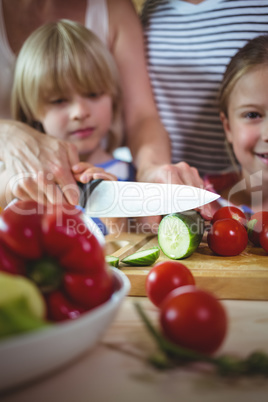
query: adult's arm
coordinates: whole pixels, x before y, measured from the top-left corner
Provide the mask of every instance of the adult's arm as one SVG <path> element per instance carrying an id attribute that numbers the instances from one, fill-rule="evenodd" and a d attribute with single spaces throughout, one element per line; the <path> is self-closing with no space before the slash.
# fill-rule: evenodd
<path id="1" fill-rule="evenodd" d="M 0 176 L 2 180 L 1 188 L 0 201 L 2 205 L 17 197 L 21 199 L 33 199 L 40 202 L 48 202 L 54 203 L 63 201 L 62 193 L 66 201 L 72 204 L 77 204 L 79 191 L 71 170 L 72 166 L 79 162 L 78 154 L 75 146 L 71 144 L 40 133 L 23 123 L 10 120 L 0 120 L 0 160 L 4 162 L 4 167 Z"/>
<path id="2" fill-rule="evenodd" d="M 170 143 L 168 135 L 160 119 L 156 106 L 153 95 L 149 77 L 147 70 L 142 27 L 135 8 L 130 0 L 107 0 L 110 23 L 110 48 L 115 58 L 119 71 L 123 95 L 124 121 L 127 137 L 127 143 L 131 151 L 134 163 L 137 169 L 137 177 L 138 181 L 183 183 L 198 186 L 202 185 L 202 181 L 196 169 L 191 167 L 184 162 L 171 165 Z"/>

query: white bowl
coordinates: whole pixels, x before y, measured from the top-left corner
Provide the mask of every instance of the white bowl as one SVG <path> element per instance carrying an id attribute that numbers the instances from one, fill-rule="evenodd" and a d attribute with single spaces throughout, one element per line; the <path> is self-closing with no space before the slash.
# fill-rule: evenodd
<path id="1" fill-rule="evenodd" d="M 0 390 L 8 389 L 34 379 L 56 369 L 70 361 L 85 351 L 93 348 L 98 342 L 106 330 L 113 320 L 117 311 L 124 298 L 128 294 L 130 287 L 130 283 L 127 277 L 119 270 L 113 267 L 113 273 L 116 284 L 116 288 L 112 296 L 107 302 L 84 314 L 77 319 L 55 324 L 50 328 L 17 336 L 4 340 L 0 341 Z"/>
<path id="2" fill-rule="evenodd" d="M 82 217 L 86 225 L 91 232 L 92 233 L 93 233 L 99 242 L 102 247 L 105 247 L 105 238 L 102 232 L 98 226 L 90 217 L 85 214 L 82 214 Z"/>

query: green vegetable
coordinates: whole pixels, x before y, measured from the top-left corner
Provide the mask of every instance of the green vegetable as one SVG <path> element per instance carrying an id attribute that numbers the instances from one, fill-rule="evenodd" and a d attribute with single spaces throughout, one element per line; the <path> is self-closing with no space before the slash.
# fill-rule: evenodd
<path id="1" fill-rule="evenodd" d="M 0 272 L 0 307 L 11 301 L 18 298 L 25 297 L 29 306 L 29 309 L 33 315 L 39 318 L 44 318 L 46 314 L 46 308 L 43 296 L 35 284 L 27 278 L 2 272 Z"/>
<path id="2" fill-rule="evenodd" d="M 172 259 L 182 259 L 191 255 L 199 245 L 202 239 L 204 231 L 204 220 L 198 212 L 194 211 L 190 211 L 185 213 L 178 213 L 166 215 L 162 220 L 159 226 L 158 233 L 158 241 L 163 253 Z"/>
<path id="3" fill-rule="evenodd" d="M 112 266 L 117 267 L 118 267 L 119 263 L 119 258 L 111 255 L 107 255 L 105 258 L 107 263 Z"/>
<path id="4" fill-rule="evenodd" d="M 25 296 L 21 296 L 0 306 L 0 339 L 13 335 L 21 333 L 35 330 L 51 326 L 44 320 L 38 317 L 33 314 L 31 309 L 29 306 L 29 302 Z"/>
<path id="5" fill-rule="evenodd" d="M 46 311 L 45 302 L 42 295 L 34 283 L 31 281 L 23 277 L 4 273 L 0 273 L 0 338 L 3 338 L 12 335 L 45 327 L 49 325 L 45 320 Z"/>
<path id="6" fill-rule="evenodd" d="M 160 253 L 160 251 L 159 247 L 155 247 L 148 249 L 139 251 L 128 256 L 123 259 L 122 260 L 123 263 L 130 265 L 145 266 L 149 266 L 153 264 L 159 257 Z"/>

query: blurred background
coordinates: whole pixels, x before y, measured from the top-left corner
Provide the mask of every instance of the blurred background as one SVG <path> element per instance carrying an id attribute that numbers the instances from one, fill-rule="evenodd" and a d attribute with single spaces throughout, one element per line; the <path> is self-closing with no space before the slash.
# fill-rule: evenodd
<path id="1" fill-rule="evenodd" d="M 142 6 L 145 0 L 132 0 L 132 1 L 134 5 L 137 10 L 137 11 L 139 14 L 142 8 Z"/>

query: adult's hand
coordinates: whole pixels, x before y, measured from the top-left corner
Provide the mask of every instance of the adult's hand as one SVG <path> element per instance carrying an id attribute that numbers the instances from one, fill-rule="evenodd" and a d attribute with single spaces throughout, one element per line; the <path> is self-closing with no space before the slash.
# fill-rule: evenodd
<path id="1" fill-rule="evenodd" d="M 205 189 L 204 182 L 200 176 L 198 170 L 194 167 L 192 167 L 185 162 L 180 162 L 173 165 L 165 165 L 155 170 L 154 176 L 153 176 L 155 180 L 166 183 L 179 184 L 187 185 L 200 188 Z M 211 204 L 207 204 L 199 208 L 199 212 L 200 212 L 204 219 L 211 220 L 213 214 Z"/>
<path id="2" fill-rule="evenodd" d="M 188 165 L 186 162 L 180 162 L 176 164 L 167 164 L 163 165 L 153 166 L 145 171 L 143 171 L 143 174 L 139 176 L 139 181 L 152 182 L 166 183 L 177 184 L 183 184 L 203 188 L 204 186 L 203 180 L 200 177 L 197 169 Z"/>
<path id="3" fill-rule="evenodd" d="M 180 184 L 192 186 L 200 188 L 204 188 L 204 183 L 201 177 L 200 177 L 197 169 L 188 165 L 186 162 L 180 162 L 176 164 L 169 164 L 154 166 L 143 171 L 143 174 L 138 177 L 139 181 L 161 183 Z M 161 216 L 151 216 L 137 219 L 136 227 L 138 232 L 146 232 L 150 231 L 157 234 L 159 224 L 161 220 Z M 204 219 L 210 220 L 212 217 L 212 210 L 210 204 L 202 206 L 199 210 Z"/>
<path id="4" fill-rule="evenodd" d="M 79 162 L 77 150 L 75 146 L 69 143 L 58 140 L 50 136 L 38 132 L 24 123 L 6 120 L 0 121 L 0 159 L 4 162 L 6 173 L 8 177 L 6 196 L 10 198 L 16 197 L 24 200 L 31 199 L 44 203 L 55 203 L 64 201 L 74 205 L 78 203 L 79 197 L 79 191 L 75 180 L 71 171 L 71 167 Z"/>

